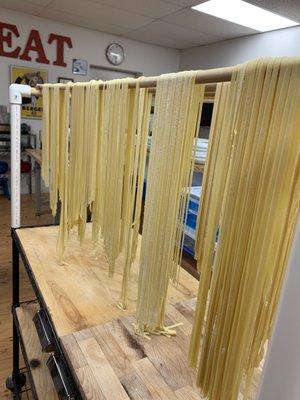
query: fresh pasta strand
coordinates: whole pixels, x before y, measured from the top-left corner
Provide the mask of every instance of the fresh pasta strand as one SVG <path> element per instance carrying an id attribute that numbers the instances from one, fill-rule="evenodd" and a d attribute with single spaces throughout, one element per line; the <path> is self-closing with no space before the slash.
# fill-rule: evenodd
<path id="1" fill-rule="evenodd" d="M 83 84 L 77 85 L 73 90 L 74 84 L 69 83 L 61 93 L 62 100 L 59 107 L 64 107 L 66 118 L 61 130 L 60 145 L 60 152 L 61 156 L 60 169 L 63 173 L 63 179 L 59 187 L 59 196 L 61 203 L 61 211 L 59 235 L 57 247 L 59 258 L 62 261 L 63 256 L 69 232 L 73 225 L 79 223 L 79 237 L 81 242 L 84 236 L 86 217 L 86 208 L 91 205 L 94 198 L 94 181 L 97 150 L 96 142 L 98 130 L 98 112 L 99 84 L 102 82 L 92 81 L 84 87 Z M 74 147 L 77 146 L 78 132 L 77 128 L 80 127 L 81 136 L 85 135 L 86 139 L 82 137 L 81 139 L 83 143 L 81 150 L 77 154 L 78 159 L 74 158 L 76 153 Z M 84 98 L 86 114 L 79 116 L 77 108 L 81 104 L 74 100 L 78 94 L 81 100 Z M 76 197 L 72 198 L 75 190 L 80 194 L 81 198 Z M 71 209 L 76 213 L 71 220 L 69 213 Z M 71 87 L 74 98 L 71 97 Z M 77 206 L 73 203 L 78 200 Z M 85 165 L 80 168 L 80 163 Z M 86 130 L 82 129 L 83 124 Z M 78 181 L 74 181 L 75 177 Z"/>
<path id="2" fill-rule="evenodd" d="M 197 382 L 206 398 L 214 400 L 236 400 L 243 378 L 248 396 L 254 371 L 262 359 L 265 344 L 271 331 L 296 219 L 299 213 L 300 189 L 299 175 L 300 143 L 298 128 L 300 121 L 300 61 L 296 57 L 253 61 L 237 67 L 229 84 L 219 84 L 217 88 L 210 142 L 202 192 L 201 205 L 197 227 L 196 253 L 200 278 L 198 298 L 189 354 L 190 365 L 197 369 Z M 110 275 L 114 274 L 115 262 L 121 251 L 126 252 L 120 306 L 125 309 L 131 265 L 136 254 L 145 166 L 147 137 L 152 96 L 148 90 L 130 86 L 131 78 L 106 82 L 99 91 L 99 82 L 68 84 L 63 92 L 57 84 L 43 86 L 44 101 L 43 177 L 50 186 L 51 211 L 56 214 L 57 200 L 61 201 L 61 218 L 57 248 L 61 261 L 70 229 L 77 225 L 79 241 L 84 239 L 88 207 L 92 214 L 92 239 L 96 246 L 101 241 L 107 254 Z M 155 116 L 149 168 L 140 264 L 136 331 L 143 335 L 154 333 L 170 336 L 177 332 L 163 324 L 169 280 L 178 278 L 184 226 L 193 166 L 193 156 L 205 86 L 195 84 L 195 72 L 185 72 L 158 77 L 155 101 Z"/>
<path id="3" fill-rule="evenodd" d="M 139 88 L 129 89 L 128 85 L 131 79 L 126 79 L 108 82 L 103 90 L 103 105 L 101 121 L 101 145 L 100 154 L 98 154 L 100 171 L 99 182 L 101 189 L 98 193 L 99 197 L 93 206 L 93 222 L 97 221 L 95 226 L 94 235 L 102 237 L 109 258 L 110 274 L 113 275 L 115 261 L 125 245 L 125 251 L 127 251 L 128 245 L 128 239 L 125 233 L 132 224 L 130 209 L 132 201 L 132 195 L 131 197 L 134 162 L 136 148 L 134 144 L 137 124 L 137 108 L 139 92 Z"/>
<path id="4" fill-rule="evenodd" d="M 222 83 L 217 85 L 215 97 L 214 108 L 210 133 L 210 139 L 202 186 L 202 190 L 197 223 L 195 249 L 196 256 L 198 260 L 197 265 L 198 270 L 201 274 L 201 278 L 199 284 L 197 307 L 196 312 L 197 318 L 193 325 L 194 334 L 191 340 L 190 364 L 195 368 L 197 364 L 199 347 L 196 347 L 194 341 L 199 339 L 206 311 L 205 307 L 198 308 L 208 297 L 213 264 L 214 251 L 216 238 L 220 216 L 222 202 L 229 165 L 232 145 L 234 137 L 233 133 L 233 126 L 235 106 L 237 100 L 240 92 L 241 78 L 237 81 L 236 73 L 235 72 L 230 83 Z"/>
<path id="5" fill-rule="evenodd" d="M 147 149 L 148 136 L 150 119 L 152 100 L 153 102 L 153 94 L 146 89 L 145 96 L 144 106 L 142 110 L 143 114 L 141 119 L 142 120 L 141 131 L 141 140 L 138 164 L 138 170 L 139 172 L 138 177 L 136 199 L 134 214 L 133 226 L 132 251 L 131 258 L 131 262 L 133 262 L 136 256 L 137 246 L 140 224 L 141 215 L 142 197 L 144 184 Z"/>
<path id="6" fill-rule="evenodd" d="M 43 87 L 43 104 L 45 111 L 43 114 L 43 128 L 42 165 L 42 176 L 45 182 L 45 184 L 50 186 L 50 205 L 53 215 L 55 215 L 57 211 L 58 193 L 63 190 L 64 186 L 65 173 L 64 169 L 66 145 L 65 142 L 65 138 L 67 138 L 69 105 L 69 95 L 64 95 L 64 91 L 60 90 L 63 85 L 61 84 L 45 84 Z"/>
<path id="7" fill-rule="evenodd" d="M 262 359 L 264 346 L 269 336 L 281 286 L 292 235 L 299 211 L 300 187 L 299 180 L 300 138 L 297 129 L 300 116 L 300 60 L 295 58 L 257 60 L 238 67 L 232 78 L 229 96 L 222 107 L 222 92 L 217 95 L 216 113 L 224 112 L 223 119 L 213 126 L 212 143 L 205 172 L 197 242 L 198 266 L 201 274 L 195 319 L 190 346 L 189 359 L 192 366 L 198 367 L 197 382 L 207 399 L 237 400 L 243 376 L 246 381 L 245 398 L 248 398 L 253 372 Z M 216 140 L 220 144 L 225 140 L 230 140 L 229 152 L 224 150 L 227 169 L 225 178 L 223 198 L 218 190 L 220 180 L 224 178 L 224 171 L 219 170 L 214 157 L 214 153 L 219 151 L 215 145 Z M 219 236 L 215 255 L 213 251 L 217 224 L 219 227 Z M 228 107 L 235 112 L 228 112 Z M 211 202 L 208 208 L 207 199 Z M 213 226 L 208 225 L 213 221 Z"/>
<path id="8" fill-rule="evenodd" d="M 87 208 L 90 208 L 92 216 L 92 238 L 96 246 L 101 239 L 108 255 L 110 275 L 114 273 L 114 263 L 120 252 L 125 249 L 126 261 L 122 294 L 123 307 L 126 306 L 126 290 L 130 272 L 130 267 L 135 257 L 141 209 L 141 199 L 144 180 L 146 149 L 152 94 L 146 89 L 140 89 L 138 84 L 134 89 L 128 89 L 132 78 L 106 82 L 103 89 L 99 90 L 100 81 L 85 83 L 45 85 L 43 89 L 45 110 L 44 117 L 43 174 L 50 187 L 51 210 L 55 215 L 58 199 L 61 201 L 61 214 L 59 235 L 57 247 L 60 260 L 62 260 L 69 232 L 74 226 L 78 226 L 78 237 L 81 243 L 85 235 Z M 63 85 L 65 90 L 60 90 Z"/>
<path id="9" fill-rule="evenodd" d="M 63 256 L 65 250 L 66 242 L 69 233 L 68 220 L 68 208 L 69 182 L 69 113 L 70 91 L 70 85 L 67 85 L 64 91 L 60 91 L 60 105 L 62 108 L 62 118 L 60 122 L 59 147 L 60 167 L 60 175 L 58 191 L 61 204 L 61 208 L 59 232 L 57 244 L 57 251 L 60 262 L 62 262 Z"/>
<path id="10" fill-rule="evenodd" d="M 199 112 L 202 105 L 204 93 L 204 86 L 195 86 L 195 72 L 186 72 L 182 73 L 166 75 L 158 78 L 155 101 L 155 111 L 152 144 L 150 154 L 147 188 L 141 251 L 137 313 L 137 332 L 144 334 L 151 333 L 174 334 L 174 330 L 168 330 L 164 325 L 165 300 L 170 278 L 176 276 L 178 267 L 178 239 L 182 234 L 183 222 L 179 219 L 185 217 L 185 213 L 181 212 L 187 200 L 186 189 L 189 183 L 191 170 L 193 163 L 192 158 Z"/>
<path id="11" fill-rule="evenodd" d="M 127 292 L 131 266 L 135 258 L 139 231 L 142 198 L 142 194 L 144 183 L 144 179 L 146 159 L 148 132 L 152 99 L 152 93 L 149 93 L 147 89 L 140 89 L 139 102 L 137 121 L 137 130 L 135 140 L 135 150 L 133 166 L 131 174 L 131 184 L 129 209 L 127 214 L 129 218 L 127 226 L 125 249 L 125 265 L 123 273 L 122 288 L 119 306 L 121 308 L 126 308 L 127 298 Z"/>
<path id="12" fill-rule="evenodd" d="M 42 153 L 42 159 L 41 174 L 46 186 L 49 186 L 49 171 L 50 167 L 49 162 L 49 155 L 50 133 L 50 94 L 51 96 L 50 89 L 50 84 L 44 84 L 42 88 L 43 102 L 43 115 L 42 120 L 43 130 Z"/>

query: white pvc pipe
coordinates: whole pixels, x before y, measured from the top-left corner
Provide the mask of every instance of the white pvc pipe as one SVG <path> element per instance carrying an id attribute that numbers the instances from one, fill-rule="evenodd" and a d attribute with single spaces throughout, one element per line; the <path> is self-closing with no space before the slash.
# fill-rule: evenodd
<path id="1" fill-rule="evenodd" d="M 16 228 L 20 227 L 20 188 L 21 184 L 20 180 L 21 176 L 20 171 L 21 154 L 20 153 L 21 149 L 20 136 L 20 105 L 16 104 L 11 104 L 10 110 L 11 126 L 11 227 Z"/>
<path id="2" fill-rule="evenodd" d="M 300 260 L 300 218 L 295 234 L 291 251 L 289 258 L 285 280 L 282 290 L 277 316 L 263 371 L 262 380 L 258 396 L 258 400 L 300 400 Z"/>
<path id="3" fill-rule="evenodd" d="M 11 227 L 16 228 L 20 227 L 20 208 L 21 204 L 20 200 L 21 184 L 21 173 L 20 169 L 21 157 L 21 138 L 20 134 L 21 126 L 21 112 L 22 96 L 27 97 L 31 97 L 31 86 L 26 85 L 11 84 L 9 90 L 10 113 L 11 129 Z"/>

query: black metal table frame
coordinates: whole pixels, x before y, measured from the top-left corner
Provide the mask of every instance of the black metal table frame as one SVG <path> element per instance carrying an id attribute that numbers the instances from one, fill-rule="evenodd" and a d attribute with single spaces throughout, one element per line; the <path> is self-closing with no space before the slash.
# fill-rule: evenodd
<path id="1" fill-rule="evenodd" d="M 22 245 L 17 234 L 17 230 L 26 228 L 27 229 L 37 227 L 35 226 L 27 226 L 29 227 L 13 228 L 11 230 L 12 244 L 12 304 L 13 326 L 13 365 L 12 374 L 7 379 L 6 385 L 9 390 L 13 392 L 15 400 L 20 398 L 19 393 L 21 392 L 26 380 L 24 373 L 20 371 L 19 356 L 19 349 L 21 348 L 26 367 L 27 367 L 29 378 L 31 385 L 33 395 L 37 400 L 37 395 L 35 391 L 33 379 L 31 373 L 30 365 L 22 338 L 16 310 L 22 304 L 20 301 L 20 288 L 19 284 L 20 280 L 20 256 L 24 266 L 35 295 L 37 299 L 29 301 L 37 301 L 40 306 L 46 313 L 54 335 L 54 352 L 63 362 L 65 367 L 68 372 L 68 380 L 73 392 L 72 395 L 67 394 L 60 398 L 69 399 L 74 399 L 78 400 L 82 399 L 74 378 L 70 369 L 66 358 L 62 348 L 56 331 L 42 294 L 35 280 L 28 260 Z M 45 226 L 50 226 L 54 224 L 44 225 Z"/>

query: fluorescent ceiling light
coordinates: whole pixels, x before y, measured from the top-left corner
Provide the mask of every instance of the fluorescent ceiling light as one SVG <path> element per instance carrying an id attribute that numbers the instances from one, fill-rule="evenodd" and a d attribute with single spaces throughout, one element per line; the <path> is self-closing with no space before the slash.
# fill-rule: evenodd
<path id="1" fill-rule="evenodd" d="M 296 22 L 291 20 L 241 0 L 210 0 L 201 4 L 191 7 L 197 11 L 212 15 L 219 18 L 262 32 L 294 26 L 299 24 Z"/>

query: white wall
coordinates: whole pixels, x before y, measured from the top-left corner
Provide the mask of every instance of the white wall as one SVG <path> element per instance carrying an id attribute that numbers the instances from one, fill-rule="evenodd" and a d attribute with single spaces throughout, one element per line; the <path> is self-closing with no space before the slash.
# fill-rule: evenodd
<path id="1" fill-rule="evenodd" d="M 262 381 L 259 393 L 258 400 L 298 400 L 300 391 L 300 320 L 299 316 L 300 300 L 299 292 L 300 276 L 299 262 L 300 258 L 300 219 L 298 219 L 298 225 L 295 231 L 294 239 L 289 258 L 285 280 L 281 293 L 281 297 L 277 313 L 277 319 L 275 322 L 271 340 L 267 355 L 263 372 Z"/>
<path id="2" fill-rule="evenodd" d="M 229 66 L 244 62 L 248 60 L 266 56 L 300 56 L 300 27 L 293 27 L 280 30 L 239 38 L 229 40 L 205 46 L 196 47 L 182 51 L 180 58 L 180 70 L 191 69 L 202 69 Z"/>
<path id="3" fill-rule="evenodd" d="M 177 71 L 179 66 L 179 51 L 158 46 L 143 43 L 127 39 L 58 22 L 0 8 L 0 21 L 3 22 L 16 25 L 20 34 L 20 38 L 13 37 L 13 47 L 21 46 L 22 50 L 31 29 L 39 30 L 47 57 L 50 61 L 50 65 L 24 61 L 16 59 L 4 57 L 0 57 L 0 104 L 8 104 L 8 88 L 10 80 L 10 65 L 16 65 L 29 66 L 37 68 L 44 69 L 48 71 L 49 82 L 57 82 L 57 77 L 68 77 L 77 80 L 89 80 L 89 75 L 85 76 L 72 75 L 72 58 L 78 58 L 85 59 L 90 64 L 107 67 L 112 67 L 105 58 L 105 50 L 108 44 L 116 41 L 124 46 L 126 53 L 126 60 L 121 64 L 120 68 L 140 72 L 147 76 L 170 72 Z M 60 67 L 52 65 L 52 62 L 55 58 L 56 52 L 56 48 L 54 44 L 50 45 L 46 43 L 50 33 L 54 33 L 65 36 L 71 37 L 73 45 L 73 49 L 69 49 L 65 45 L 65 61 L 68 67 Z M 40 126 L 33 119 L 28 119 L 24 122 L 34 125 L 34 130 Z M 36 55 L 33 51 L 30 55 L 34 57 Z"/>
<path id="4" fill-rule="evenodd" d="M 87 60 L 89 64 L 105 67 L 112 67 L 106 59 L 105 52 L 107 45 L 113 42 L 117 42 L 124 46 L 126 57 L 125 61 L 121 64 L 120 68 L 126 70 L 130 70 L 143 73 L 146 76 L 156 75 L 164 73 L 177 71 L 179 67 L 179 59 L 180 51 L 143 43 L 79 27 L 8 10 L 0 8 L 0 21 L 6 23 L 16 25 L 20 34 L 20 38 L 16 38 L 13 34 L 13 45 L 11 49 L 5 48 L 6 51 L 12 51 L 15 47 L 19 46 L 23 49 L 31 29 L 35 29 L 39 31 L 44 47 L 46 55 L 50 62 L 48 65 L 34 62 L 29 62 L 7 57 L 0 57 L 0 105 L 8 105 L 8 89 L 10 82 L 10 65 L 28 66 L 47 70 L 49 82 L 57 82 L 57 77 L 63 77 L 72 78 L 76 81 L 89 81 L 89 75 L 85 76 L 72 75 L 72 58 L 78 58 Z M 56 57 L 56 48 L 55 44 L 49 45 L 47 41 L 50 33 L 71 37 L 73 46 L 72 50 L 65 46 L 64 59 L 68 67 L 59 67 L 52 64 Z M 30 125 L 33 133 L 37 134 L 41 127 L 41 121 L 32 119 L 23 119 L 22 121 Z M 22 183 L 23 193 L 26 189 L 26 182 Z M 33 60 L 36 56 L 36 53 L 32 52 L 30 54 Z"/>
<path id="5" fill-rule="evenodd" d="M 57 67 L 57 66 L 41 64 L 3 57 L 0 57 L 1 74 L 0 75 L 0 104 L 7 103 L 7 91 L 9 79 L 9 65 L 18 65 L 29 66 L 47 69 L 50 82 L 56 82 L 58 76 L 69 77 L 74 77 L 79 80 L 89 80 L 89 76 L 81 77 L 72 75 L 72 59 L 77 58 L 86 59 L 90 64 L 107 67 L 112 67 L 105 58 L 105 50 L 108 44 L 116 41 L 124 46 L 126 53 L 126 58 L 119 68 L 141 72 L 146 76 L 176 71 L 178 70 L 180 52 L 177 50 L 143 43 L 96 31 L 37 17 L 0 8 L 0 21 L 16 25 L 20 34 L 20 38 L 13 38 L 14 47 L 18 45 L 24 48 L 24 44 L 31 29 L 37 29 L 40 33 L 44 46 L 47 57 L 51 60 L 55 60 L 55 44 L 49 45 L 46 42 L 50 33 L 54 33 L 71 37 L 73 45 L 72 49 L 65 48 L 65 61 L 68 67 Z"/>

